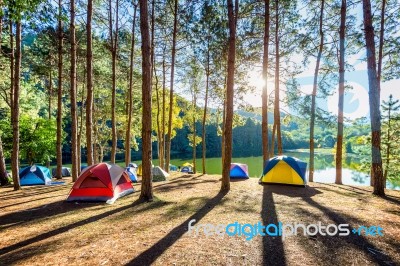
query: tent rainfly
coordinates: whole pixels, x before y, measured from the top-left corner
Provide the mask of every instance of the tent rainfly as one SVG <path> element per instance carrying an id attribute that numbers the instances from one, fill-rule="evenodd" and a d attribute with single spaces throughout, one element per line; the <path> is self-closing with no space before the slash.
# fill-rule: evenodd
<path id="1" fill-rule="evenodd" d="M 260 180 L 261 183 L 275 183 L 296 185 L 300 185 L 305 186 L 307 182 L 306 175 L 307 163 L 304 162 L 294 157 L 284 156 L 277 156 L 270 159 L 267 163 L 263 172 L 263 174 Z"/>
<path id="2" fill-rule="evenodd" d="M 82 173 L 74 184 L 66 201 L 105 201 L 111 204 L 117 199 L 121 197 L 134 192 L 130 179 L 124 168 L 114 164 L 101 163 L 87 167 Z"/>

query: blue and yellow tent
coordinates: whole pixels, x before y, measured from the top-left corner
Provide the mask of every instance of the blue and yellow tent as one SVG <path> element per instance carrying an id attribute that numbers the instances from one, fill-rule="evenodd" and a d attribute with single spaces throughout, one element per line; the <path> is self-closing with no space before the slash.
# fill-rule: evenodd
<path id="1" fill-rule="evenodd" d="M 275 183 L 297 185 L 304 185 L 307 183 L 306 179 L 306 175 L 307 163 L 304 162 L 294 157 L 284 156 L 276 156 L 278 157 L 271 158 L 266 165 L 262 176 L 260 180 L 261 183 Z"/>

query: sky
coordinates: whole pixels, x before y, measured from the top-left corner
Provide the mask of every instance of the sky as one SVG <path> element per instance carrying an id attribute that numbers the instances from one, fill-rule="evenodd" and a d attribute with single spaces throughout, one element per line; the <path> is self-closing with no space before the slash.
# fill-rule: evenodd
<path id="1" fill-rule="evenodd" d="M 351 85 L 353 89 L 345 92 L 344 107 L 344 117 L 351 120 L 362 117 L 369 117 L 369 108 L 367 63 L 364 59 L 365 57 L 365 48 L 357 54 L 346 58 L 347 63 L 352 65 L 354 70 L 345 72 L 346 85 Z M 252 71 L 249 75 L 249 84 L 257 88 L 254 92 L 249 94 L 244 97 L 245 101 L 255 107 L 261 107 L 261 94 L 263 82 L 261 75 L 261 69 L 257 71 Z M 311 62 L 308 67 L 297 77 L 297 81 L 301 86 L 300 90 L 306 94 L 311 94 L 312 90 L 315 67 L 315 62 Z M 387 100 L 392 93 L 394 99 L 400 99 L 400 79 L 381 82 L 381 102 Z M 318 107 L 337 115 L 338 103 L 338 93 L 337 92 L 325 99 L 317 99 L 317 105 Z M 348 11 L 356 16 L 356 25 L 362 25 L 363 14 L 361 4 Z M 274 87 L 273 81 L 268 81 L 268 86 L 272 91 Z M 289 107 L 282 104 L 282 109 L 290 111 Z M 284 94 L 285 87 L 282 88 Z M 339 89 L 332 88 L 336 91 Z M 301 14 L 304 16 L 307 14 Z"/>
<path id="2" fill-rule="evenodd" d="M 344 107 L 344 116 L 349 119 L 353 120 L 357 118 L 365 117 L 369 117 L 368 77 L 367 72 L 367 63 L 361 60 L 364 56 L 362 52 L 349 59 L 349 63 L 353 65 L 354 71 L 349 72 L 345 72 L 346 85 L 352 86 L 352 89 L 345 92 Z M 249 93 L 244 97 L 245 101 L 255 107 L 261 107 L 261 94 L 263 81 L 260 73 L 256 71 L 252 71 L 249 75 L 249 85 L 256 87 L 254 93 Z M 311 94 L 313 85 L 315 63 L 311 63 L 308 68 L 296 78 L 300 86 L 300 90 L 306 94 Z M 400 79 L 382 82 L 381 86 L 381 101 L 387 101 L 391 93 L 395 99 L 400 99 Z M 325 99 L 317 99 L 317 103 L 318 107 L 337 115 L 338 97 L 337 91 L 333 95 L 329 96 Z M 268 82 L 269 88 L 274 89 L 273 80 L 272 83 Z M 291 109 L 283 104 L 282 109 L 289 110 Z M 285 88 L 284 86 L 282 89 L 284 95 Z"/>

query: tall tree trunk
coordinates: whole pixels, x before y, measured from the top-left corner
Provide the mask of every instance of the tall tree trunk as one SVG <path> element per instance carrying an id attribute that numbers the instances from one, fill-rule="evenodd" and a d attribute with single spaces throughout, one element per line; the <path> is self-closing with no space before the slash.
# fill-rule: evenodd
<path id="1" fill-rule="evenodd" d="M 317 58 L 315 70 L 314 74 L 314 78 L 312 94 L 311 112 L 310 127 L 310 137 L 309 141 L 310 147 L 309 172 L 309 181 L 313 183 L 314 169 L 314 135 L 315 121 L 316 99 L 317 90 L 318 82 L 318 76 L 324 43 L 323 20 L 324 9 L 324 5 L 325 1 L 321 0 L 321 5 L 319 23 L 319 30 L 320 40 Z"/>
<path id="2" fill-rule="evenodd" d="M 225 77 L 225 82 L 224 95 L 222 113 L 222 127 L 221 144 L 221 155 L 222 167 L 224 167 L 225 148 L 225 140 L 224 131 L 225 127 L 226 111 L 226 84 L 227 79 Z"/>
<path id="3" fill-rule="evenodd" d="M 82 89 L 81 102 L 82 103 L 81 108 L 80 116 L 79 129 L 77 141 L 78 155 L 78 163 L 77 167 L 78 169 L 78 173 L 82 172 L 81 171 L 81 161 L 82 155 L 81 142 L 83 130 L 83 125 L 84 115 L 83 108 L 83 104 L 85 97 L 85 84 L 83 81 L 82 85 Z M 85 73 L 87 72 L 84 72 L 84 76 L 83 80 L 87 79 L 86 78 Z"/>
<path id="4" fill-rule="evenodd" d="M 162 169 L 161 164 L 161 160 L 162 162 L 161 156 L 162 158 L 161 143 L 161 134 L 160 115 L 160 108 L 161 110 L 160 99 L 158 83 L 158 78 L 157 74 L 156 69 L 157 68 L 153 67 L 153 70 L 155 78 L 155 83 L 156 99 L 157 111 L 156 115 L 157 139 L 157 153 L 159 161 L 159 165 Z M 153 62 L 153 66 L 155 66 L 155 61 L 151 61 Z"/>
<path id="5" fill-rule="evenodd" d="M 88 166 L 93 165 L 93 152 L 92 135 L 93 127 L 92 123 L 93 115 L 92 109 L 93 105 L 93 74 L 92 63 L 93 65 L 92 58 L 93 58 L 92 51 L 92 20 L 93 4 L 93 0 L 88 0 L 87 17 L 86 31 L 87 35 L 87 49 L 86 60 L 87 68 L 86 66 L 87 74 L 87 83 L 86 87 L 87 91 L 86 110 L 86 132 L 87 154 L 87 162 Z"/>
<path id="6" fill-rule="evenodd" d="M 381 14 L 380 23 L 380 32 L 379 43 L 378 62 L 378 69 L 377 76 L 379 84 L 381 82 L 382 66 L 383 52 L 384 38 L 385 20 L 385 16 L 386 0 L 382 0 Z"/>
<path id="7" fill-rule="evenodd" d="M 159 158 L 162 156 L 161 151 L 161 136 L 160 115 L 160 102 L 159 93 L 158 82 L 158 78 L 156 70 L 155 53 L 155 0 L 152 0 L 151 17 L 151 35 L 150 33 L 151 39 L 151 57 L 150 55 L 153 69 L 152 67 L 151 80 L 153 86 L 153 75 L 155 78 L 155 83 L 154 81 L 156 96 L 156 104 L 157 108 L 156 119 L 157 143 L 157 154 L 159 161 L 159 166 L 161 166 L 161 160 L 163 159 Z"/>
<path id="8" fill-rule="evenodd" d="M 208 96 L 209 86 L 210 66 L 210 57 L 209 38 L 207 41 L 207 56 L 206 77 L 206 83 L 205 98 L 205 102 L 203 115 L 202 126 L 202 173 L 206 175 L 206 122 L 207 114 Z"/>
<path id="9" fill-rule="evenodd" d="M 10 18 L 9 24 L 10 44 L 10 88 L 10 100 L 11 114 L 12 118 L 13 116 L 14 107 L 13 109 L 14 94 L 14 69 L 15 65 L 14 58 L 15 58 L 14 53 L 14 44 L 13 27 L 13 23 L 11 19 Z"/>
<path id="10" fill-rule="evenodd" d="M 196 109 L 196 93 L 194 90 L 193 95 L 193 112 L 194 110 L 193 117 L 193 136 L 192 140 L 193 144 L 192 154 L 193 172 L 196 173 L 196 119 L 195 115 Z"/>
<path id="11" fill-rule="evenodd" d="M 270 11 L 269 13 L 270 5 L 270 0 L 264 0 L 265 15 L 264 22 L 264 28 L 263 51 L 263 73 L 262 71 L 264 85 L 263 83 L 262 100 L 262 140 L 263 158 L 264 168 L 269 158 L 269 145 L 268 141 L 269 136 L 268 129 L 268 88 L 267 86 L 268 70 L 269 37 L 270 19 Z"/>
<path id="12" fill-rule="evenodd" d="M 2 45 L 2 40 L 3 24 L 3 16 L 4 15 L 0 14 L 0 56 L 2 56 L 2 48 L 1 43 Z M 0 5 L 2 4 L 2 0 L 0 0 Z"/>
<path id="13" fill-rule="evenodd" d="M 369 99 L 370 111 L 372 148 L 372 174 L 374 178 L 374 189 L 373 193 L 376 195 L 383 196 L 385 195 L 384 186 L 384 181 L 382 167 L 382 162 L 380 146 L 381 144 L 381 126 L 380 103 L 380 86 L 377 74 L 376 67 L 375 45 L 374 38 L 374 30 L 372 22 L 371 5 L 370 0 L 363 0 L 363 12 L 365 35 L 367 59 L 368 76 L 369 86 Z"/>
<path id="14" fill-rule="evenodd" d="M 280 66 L 279 43 L 279 8 L 279 1 L 277 0 L 275 2 L 276 19 L 275 20 L 276 24 L 275 29 L 275 49 L 276 57 L 275 55 L 276 60 L 275 75 L 275 95 L 274 122 L 276 126 L 277 143 L 278 149 L 278 155 L 282 155 L 283 154 L 282 147 L 281 126 L 280 117 L 280 80 L 279 76 L 280 72 Z"/>
<path id="15" fill-rule="evenodd" d="M 271 137 L 270 153 L 270 157 L 273 157 L 274 156 L 275 148 L 275 141 L 276 129 L 276 125 L 274 121 L 273 125 Z"/>
<path id="16" fill-rule="evenodd" d="M 137 4 L 134 4 L 134 14 L 132 28 L 132 38 L 131 42 L 130 61 L 129 78 L 128 101 L 128 118 L 126 134 L 125 141 L 125 165 L 128 166 L 128 165 L 131 161 L 131 146 L 130 142 L 131 138 L 132 118 L 133 106 L 133 76 L 134 58 L 135 36 L 135 26 L 136 18 Z"/>
<path id="17" fill-rule="evenodd" d="M 14 186 L 14 190 L 20 190 L 19 169 L 19 109 L 20 84 L 20 70 L 22 53 L 21 48 L 21 23 L 19 20 L 16 25 L 16 44 L 15 61 L 14 82 L 13 109 L 12 118 L 13 140 L 13 147 L 11 159 L 12 169 L 12 174 Z"/>
<path id="18" fill-rule="evenodd" d="M 118 29 L 119 31 L 118 25 L 119 13 L 118 15 L 119 2 L 120 1 L 116 0 L 116 5 L 115 10 L 116 8 L 115 19 L 115 31 L 113 35 L 113 31 L 112 6 L 112 2 L 113 1 L 109 0 L 109 17 L 110 37 L 112 57 L 112 100 L 111 105 L 112 113 L 112 117 L 111 121 L 112 125 L 112 138 L 111 159 L 111 163 L 115 163 L 117 144 L 117 135 L 116 112 L 116 74 L 118 43 Z"/>
<path id="19" fill-rule="evenodd" d="M 380 86 L 381 80 L 382 64 L 383 54 L 384 34 L 385 18 L 385 14 L 386 0 L 382 0 L 381 14 L 380 23 L 380 30 L 378 58 L 378 65 L 377 76 L 379 84 L 379 96 L 380 94 Z M 374 172 L 371 164 L 371 174 L 370 185 L 373 186 L 374 184 Z M 386 176 L 385 178 L 385 188 L 386 186 Z"/>
<path id="20" fill-rule="evenodd" d="M 140 199 L 147 201 L 153 201 L 152 180 L 152 144 L 151 140 L 152 124 L 152 97 L 151 74 L 152 69 L 151 65 L 150 54 L 151 53 L 150 42 L 148 16 L 148 7 L 147 0 L 140 0 L 140 24 L 142 44 L 142 102 L 143 106 L 142 117 L 142 179 Z"/>
<path id="21" fill-rule="evenodd" d="M 57 159 L 56 178 L 61 180 L 62 176 L 62 97 L 63 67 L 63 28 L 62 30 L 63 24 L 61 19 L 62 11 L 62 4 L 61 0 L 58 1 L 59 7 L 58 30 L 58 80 L 57 103 L 57 136 L 56 147 L 57 151 L 56 155 Z"/>
<path id="22" fill-rule="evenodd" d="M 5 160 L 3 151 L 3 147 L 1 137 L 0 135 L 0 185 L 3 185 L 1 186 L 8 184 L 8 179 L 6 169 Z M 1 48 L 2 41 L 2 37 L 3 21 L 3 17 L 4 16 L 0 15 L 0 58 L 2 55 L 2 46 Z M 3 2 L 0 0 L 0 4 L 1 3 Z"/>
<path id="23" fill-rule="evenodd" d="M 99 144 L 98 139 L 98 127 L 97 123 L 94 123 L 93 128 L 93 163 L 96 164 L 99 162 L 99 157 L 98 148 Z M 93 112 L 96 113 L 96 109 L 94 107 Z M 96 117 L 94 117 L 95 121 L 97 121 Z"/>
<path id="24" fill-rule="evenodd" d="M 6 173 L 5 157 L 4 157 L 2 141 L 1 136 L 0 137 L 0 185 L 3 186 L 9 183 L 8 180 L 7 171 Z"/>
<path id="25" fill-rule="evenodd" d="M 166 140 L 166 171 L 169 172 L 170 157 L 171 149 L 172 124 L 173 102 L 174 90 L 173 92 L 174 80 L 175 59 L 176 49 L 176 41 L 177 29 L 178 7 L 178 0 L 175 0 L 174 13 L 173 39 L 172 44 L 172 49 L 171 68 L 170 89 L 169 115 L 168 126 L 168 132 Z"/>
<path id="26" fill-rule="evenodd" d="M 162 169 L 166 170 L 168 168 L 169 170 L 169 165 L 165 165 L 165 118 L 166 98 L 166 76 L 165 57 L 165 49 L 163 52 L 163 62 L 162 66 L 163 70 L 163 85 L 162 91 L 163 89 L 162 96 L 162 145 L 161 143 L 162 151 L 163 151 L 162 154 L 161 160 L 162 160 L 161 164 Z"/>
<path id="27" fill-rule="evenodd" d="M 51 120 L 52 114 L 52 102 L 53 86 L 52 71 L 50 68 L 49 75 L 49 85 L 48 92 L 49 96 L 48 101 L 48 119 Z M 53 67 L 51 66 L 50 66 L 51 68 Z"/>
<path id="28" fill-rule="evenodd" d="M 390 150 L 391 146 L 390 143 L 391 137 L 390 133 L 392 129 L 391 128 L 391 106 L 389 101 L 388 117 L 388 121 L 387 136 L 387 140 L 386 159 L 386 164 L 384 172 L 384 186 L 386 189 L 386 182 L 389 169 L 390 159 Z"/>
<path id="29" fill-rule="evenodd" d="M 233 105 L 234 83 L 235 61 L 236 47 L 235 43 L 236 39 L 236 25 L 238 4 L 237 0 L 235 2 L 235 12 L 234 9 L 233 0 L 227 0 L 228 8 L 229 41 L 228 42 L 228 62 L 226 100 L 226 113 L 224 129 L 224 144 L 225 148 L 224 153 L 223 167 L 222 174 L 221 191 L 230 191 L 230 167 L 232 156 L 232 136 L 233 114 Z"/>
<path id="30" fill-rule="evenodd" d="M 341 11 L 341 19 L 339 33 L 340 37 L 339 58 L 339 89 L 338 112 L 338 129 L 337 133 L 336 156 L 336 175 L 335 184 L 342 184 L 342 165 L 343 143 L 343 129 L 344 115 L 343 117 L 344 102 L 345 76 L 344 78 L 345 72 L 345 32 L 346 22 L 347 4 L 346 0 L 342 0 Z"/>
<path id="31" fill-rule="evenodd" d="M 71 105 L 70 103 L 71 118 L 72 122 L 71 127 L 72 141 L 71 139 L 72 161 L 71 173 L 72 175 L 72 181 L 75 182 L 78 177 L 78 157 L 77 134 L 77 108 L 76 104 L 77 98 L 77 84 L 76 61 L 76 48 L 75 17 L 75 0 L 70 0 L 70 44 L 71 42 L 70 51 L 70 58 L 71 62 L 70 75 L 70 97 Z"/>

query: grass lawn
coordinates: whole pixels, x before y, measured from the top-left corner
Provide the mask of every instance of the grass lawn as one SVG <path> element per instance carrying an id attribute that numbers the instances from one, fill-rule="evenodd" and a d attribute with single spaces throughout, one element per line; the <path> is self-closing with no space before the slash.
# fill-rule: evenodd
<path id="1" fill-rule="evenodd" d="M 11 187 L 0 189 L 0 265 L 147 265 L 153 263 L 157 265 L 262 265 L 400 265 L 400 191 L 387 191 L 388 196 L 384 199 L 372 196 L 370 187 L 354 187 L 330 184 L 310 183 L 308 188 L 275 185 L 261 186 L 253 179 L 231 183 L 231 191 L 227 194 L 219 193 L 220 175 L 190 175 L 174 174 L 168 181 L 154 183 L 155 201 L 150 203 L 137 203 L 141 184 L 135 184 L 136 193 L 120 198 L 112 205 L 100 203 L 68 203 L 64 201 L 71 187 L 71 178 L 66 178 L 66 185 L 43 187 L 26 187 L 20 191 L 13 191 Z M 187 234 L 188 222 L 195 218 L 201 224 L 227 224 L 235 222 L 255 224 L 259 221 L 265 223 L 293 223 L 316 224 L 319 220 L 323 224 L 350 224 L 351 228 L 361 226 L 381 226 L 385 236 L 360 236 L 352 234 L 348 236 L 304 236 L 300 234 L 286 238 L 266 236 L 256 236 L 248 242 L 244 236 L 206 236 L 201 233 L 196 237 Z"/>

